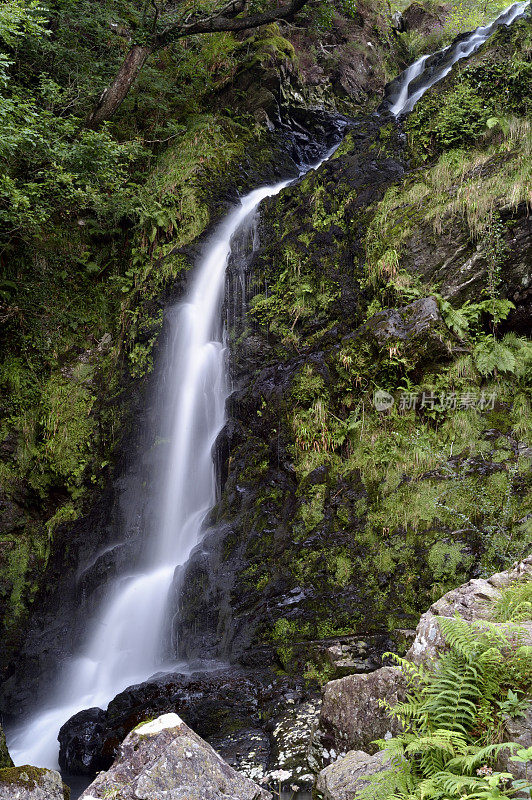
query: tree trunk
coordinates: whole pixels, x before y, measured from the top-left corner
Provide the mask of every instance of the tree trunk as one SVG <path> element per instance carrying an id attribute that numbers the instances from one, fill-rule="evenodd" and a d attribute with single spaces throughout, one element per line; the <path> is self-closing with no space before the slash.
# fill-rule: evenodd
<path id="1" fill-rule="evenodd" d="M 194 35 L 218 32 L 236 32 L 254 28 L 281 20 L 290 20 L 307 4 L 308 0 L 293 0 L 281 7 L 276 5 L 269 11 L 244 17 L 235 16 L 246 6 L 244 0 L 235 0 L 209 17 L 179 23 L 152 37 L 151 46 L 132 46 L 113 82 L 103 93 L 86 122 L 86 127 L 95 129 L 104 121 L 111 118 L 127 95 L 133 83 L 149 55 L 154 52 L 164 48 L 181 38 Z M 228 16 L 222 16 L 220 12 L 225 12 Z"/>
<path id="2" fill-rule="evenodd" d="M 86 128 L 96 129 L 103 121 L 112 117 L 127 95 L 138 74 L 152 51 L 152 47 L 133 45 L 129 51 L 116 76 L 111 85 L 105 89 L 86 122 Z"/>

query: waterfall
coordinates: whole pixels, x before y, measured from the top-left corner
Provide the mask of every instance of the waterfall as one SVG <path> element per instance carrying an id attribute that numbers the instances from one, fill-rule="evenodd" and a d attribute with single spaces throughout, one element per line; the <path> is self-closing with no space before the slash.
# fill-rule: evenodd
<path id="1" fill-rule="evenodd" d="M 166 618 L 167 597 L 176 567 L 184 564 L 201 537 L 203 519 L 216 500 L 216 479 L 212 451 L 214 443 L 225 422 L 225 404 L 229 391 L 226 378 L 221 309 L 225 276 L 233 236 L 254 212 L 262 200 L 281 191 L 290 180 L 257 189 L 243 198 L 216 229 L 194 271 L 194 278 L 186 299 L 169 312 L 170 342 L 163 364 L 166 425 L 169 433 L 168 452 L 161 482 L 160 517 L 150 534 L 142 570 L 119 578 L 88 634 L 84 651 L 62 670 L 48 708 L 10 737 L 10 753 L 17 764 L 57 767 L 58 730 L 72 715 L 85 708 L 96 706 L 105 707 L 116 694 L 132 684 L 143 681 L 163 666 L 162 641 Z M 173 663 L 170 668 L 186 670 L 186 666 Z"/>
<path id="2" fill-rule="evenodd" d="M 454 65 L 460 60 L 468 57 L 478 50 L 497 29 L 503 25 L 510 25 L 517 19 L 525 14 L 530 3 L 527 1 L 515 3 L 505 10 L 489 25 L 479 27 L 471 33 L 461 36 L 446 48 L 431 55 L 425 55 L 412 64 L 391 83 L 387 92 L 387 99 L 381 106 L 379 110 L 388 110 L 396 117 L 406 114 L 412 111 L 416 103 L 429 88 L 446 77 Z"/>
<path id="3" fill-rule="evenodd" d="M 18 730 L 10 733 L 9 748 L 15 763 L 57 767 L 57 735 L 60 728 L 72 715 L 83 709 L 96 706 L 105 707 L 115 695 L 130 685 L 147 679 L 156 671 L 164 668 L 163 635 L 167 618 L 167 597 L 176 568 L 186 563 L 192 551 L 201 539 L 203 520 L 216 499 L 216 477 L 212 454 L 213 445 L 225 422 L 225 403 L 229 392 L 225 364 L 226 359 L 221 312 L 225 274 L 234 235 L 255 211 L 262 200 L 278 193 L 291 182 L 285 181 L 252 191 L 231 211 L 214 232 L 194 270 L 194 279 L 184 301 L 169 312 L 170 340 L 164 359 L 164 412 L 168 432 L 167 457 L 160 483 L 159 518 L 148 532 L 147 550 L 141 568 L 118 579 L 87 633 L 85 646 L 60 672 L 48 706 Z M 513 5 L 492 24 L 476 31 L 432 57 L 424 56 L 404 72 L 389 87 L 386 100 L 381 109 L 390 111 L 396 116 L 409 112 L 427 89 L 447 75 L 454 63 L 477 49 L 499 25 L 508 24 L 525 12 L 528 2 Z M 187 666 L 174 663 L 165 668 L 186 671 Z M 331 150 L 314 168 L 331 156 Z"/>

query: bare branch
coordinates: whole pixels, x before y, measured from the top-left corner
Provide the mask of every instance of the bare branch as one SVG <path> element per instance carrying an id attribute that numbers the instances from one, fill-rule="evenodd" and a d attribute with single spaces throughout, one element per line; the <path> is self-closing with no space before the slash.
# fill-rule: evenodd
<path id="1" fill-rule="evenodd" d="M 245 7 L 243 0 L 233 0 L 229 5 L 205 18 L 182 22 L 171 26 L 155 37 L 154 42 L 154 50 L 166 46 L 172 42 L 187 36 L 217 32 L 236 32 L 258 27 L 262 25 L 282 20 L 291 20 L 306 4 L 309 0 L 292 0 L 288 3 L 266 12 L 240 17 L 233 16 L 241 3 Z M 232 9 L 229 14 L 227 8 Z"/>

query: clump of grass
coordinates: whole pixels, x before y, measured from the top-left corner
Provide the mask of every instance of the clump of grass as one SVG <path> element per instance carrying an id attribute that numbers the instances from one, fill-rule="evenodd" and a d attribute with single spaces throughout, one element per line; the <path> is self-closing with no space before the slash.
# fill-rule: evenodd
<path id="1" fill-rule="evenodd" d="M 494 619 L 501 622 L 520 622 L 532 619 L 532 579 L 528 578 L 524 580 L 514 582 L 507 587 L 502 591 L 500 599 L 497 601 L 494 614 Z"/>

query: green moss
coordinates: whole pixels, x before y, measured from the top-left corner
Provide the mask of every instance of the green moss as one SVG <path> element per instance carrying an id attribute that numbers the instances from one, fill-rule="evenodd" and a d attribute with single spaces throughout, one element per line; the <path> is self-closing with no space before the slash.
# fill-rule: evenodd
<path id="1" fill-rule="evenodd" d="M 0 770 L 0 783 L 10 786 L 19 787 L 23 790 L 31 790 L 40 785 L 43 778 L 50 771 L 45 769 L 26 765 L 21 767 L 11 767 Z M 63 792 L 64 800 L 69 800 L 70 796 L 70 788 L 63 783 Z"/>

